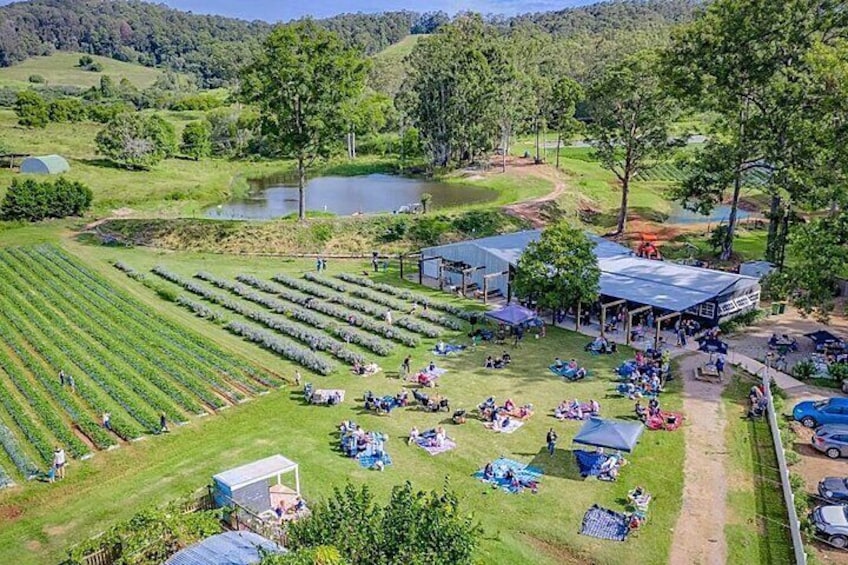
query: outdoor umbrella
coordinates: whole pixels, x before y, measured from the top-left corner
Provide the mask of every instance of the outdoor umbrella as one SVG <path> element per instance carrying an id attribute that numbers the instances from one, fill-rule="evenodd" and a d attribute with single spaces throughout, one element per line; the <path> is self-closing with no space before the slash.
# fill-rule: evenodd
<path id="1" fill-rule="evenodd" d="M 512 326 L 516 326 L 531 321 L 537 317 L 535 312 L 519 305 L 511 304 L 499 310 L 485 313 L 485 316 L 498 322 Z"/>

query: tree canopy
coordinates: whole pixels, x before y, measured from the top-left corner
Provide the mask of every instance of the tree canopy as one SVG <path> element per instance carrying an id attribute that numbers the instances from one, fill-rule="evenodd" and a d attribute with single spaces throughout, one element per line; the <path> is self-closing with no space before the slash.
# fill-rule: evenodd
<path id="1" fill-rule="evenodd" d="M 545 229 L 538 241 L 530 243 L 517 264 L 515 277 L 513 282 L 515 291 L 518 296 L 534 299 L 541 308 L 553 310 L 566 309 L 581 303 L 592 303 L 598 298 L 600 271 L 594 249 L 595 245 L 580 228 L 571 227 L 566 221 L 556 225 Z"/>
<path id="2" fill-rule="evenodd" d="M 346 47 L 337 35 L 322 28 L 309 19 L 296 23 L 277 27 L 265 40 L 258 56 L 244 72 L 243 97 L 259 109 L 262 135 L 272 151 L 280 155 L 295 159 L 297 163 L 300 196 L 299 217 L 305 219 L 305 195 L 304 190 L 306 171 L 319 158 L 329 158 L 347 130 L 349 104 L 357 98 L 363 89 L 367 66 L 359 51 Z"/>
<path id="3" fill-rule="evenodd" d="M 148 169 L 168 157 L 173 156 L 177 149 L 176 135 L 173 125 L 158 115 L 147 116 L 137 113 L 121 113 L 112 118 L 97 135 L 95 141 L 99 152 L 115 163 L 129 169 Z"/>

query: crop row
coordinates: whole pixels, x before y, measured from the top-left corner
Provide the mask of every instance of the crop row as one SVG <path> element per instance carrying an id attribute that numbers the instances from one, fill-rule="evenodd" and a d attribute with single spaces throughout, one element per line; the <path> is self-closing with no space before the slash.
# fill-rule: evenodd
<path id="1" fill-rule="evenodd" d="M 304 273 L 304 278 L 307 280 L 332 289 L 338 292 L 346 293 L 349 289 L 346 285 L 335 281 L 329 278 L 310 272 Z"/>
<path id="2" fill-rule="evenodd" d="M 328 337 L 322 333 L 315 332 L 300 325 L 291 323 L 281 318 L 248 308 L 239 303 L 205 288 L 200 288 L 200 296 L 210 301 L 248 318 L 258 322 L 269 328 L 294 338 L 309 345 L 311 349 L 329 352 L 338 358 L 349 363 L 364 363 L 365 360 L 363 356 L 346 348 L 344 344 Z M 242 285 L 233 285 L 227 281 L 218 279 L 207 273 L 198 273 L 196 277 L 212 282 L 221 288 L 234 287 L 239 287 Z M 189 282 L 178 275 L 170 273 L 172 281 L 184 285 Z M 194 288 L 198 285 L 189 285 Z"/>
<path id="3" fill-rule="evenodd" d="M 83 433 L 100 449 L 105 449 L 116 444 L 100 425 L 91 419 L 79 405 L 76 399 L 63 388 L 54 375 L 49 375 L 41 364 L 29 353 L 15 334 L 4 324 L 0 324 L 0 336 L 24 364 L 29 373 L 36 377 L 39 383 L 62 408 Z M 2 315 L 17 331 L 21 335 L 29 336 L 32 332 L 20 318 L 19 313 L 3 300 Z"/>
<path id="4" fill-rule="evenodd" d="M 76 330 L 67 325 L 61 317 L 54 315 L 51 308 L 41 298 L 38 294 L 30 293 L 26 302 L 35 308 L 28 311 L 28 320 L 31 325 L 20 331 L 38 354 L 51 366 L 55 374 L 62 368 L 67 369 L 74 365 L 73 358 L 88 359 L 94 356 L 88 351 L 83 352 L 78 343 L 86 343 L 82 340 L 68 340 L 65 336 L 74 335 Z M 96 413 L 115 412 L 112 404 L 105 401 L 96 387 L 91 387 L 81 379 L 76 379 L 76 392 Z M 120 414 L 115 413 L 111 419 L 113 431 L 124 439 L 133 439 L 141 435 L 141 430 L 133 423 L 124 419 Z M 20 290 L 15 281 L 10 281 L 5 266 L 0 265 L 0 270 L 6 274 L 6 292 L 14 303 L 14 296 L 20 297 Z M 48 374 L 47 386 L 54 389 L 59 388 L 58 394 L 67 395 L 67 391 L 62 388 L 55 377 L 50 379 Z M 11 308 L 4 308 L 9 313 Z M 18 327 L 23 327 L 19 322 Z"/>
<path id="5" fill-rule="evenodd" d="M 460 331 L 462 327 L 459 322 L 450 318 L 425 310 L 418 311 L 407 303 L 396 299 L 378 291 L 363 287 L 356 287 L 351 290 L 350 294 L 357 297 L 401 311 L 406 311 L 410 315 L 416 314 L 427 321 L 432 322 L 455 331 Z M 438 335 L 439 330 L 434 328 L 429 332 Z"/>
<path id="6" fill-rule="evenodd" d="M 186 367 L 163 355 L 157 355 L 150 350 L 150 345 L 158 344 L 149 329 L 139 325 L 136 321 L 116 310 L 94 295 L 72 292 L 74 280 L 58 269 L 36 262 L 31 262 L 18 268 L 31 284 L 41 284 L 43 293 L 45 287 L 52 292 L 51 302 L 63 304 L 62 309 L 85 334 L 99 343 L 107 350 L 107 354 L 126 363 L 126 369 L 113 369 L 113 374 L 119 375 L 151 405 L 166 413 L 168 418 L 177 421 L 183 421 L 183 415 L 174 408 L 174 404 L 189 412 L 197 414 L 202 413 L 202 409 L 195 399 L 184 392 L 168 376 L 186 387 L 215 408 L 224 404 L 196 380 Z"/>
<path id="7" fill-rule="evenodd" d="M 171 349 L 171 343 L 155 332 L 155 326 L 146 325 L 114 305 L 100 293 L 80 291 L 76 294 L 67 293 L 66 288 L 73 288 L 75 279 L 66 272 L 50 265 L 40 265 L 62 282 L 65 287 L 56 290 L 72 301 L 79 302 L 79 296 L 85 304 L 73 304 L 71 308 L 78 308 L 80 323 L 85 324 L 87 332 L 108 348 L 129 361 L 129 365 L 142 375 L 146 381 L 154 383 L 160 390 L 189 412 L 202 414 L 202 408 L 169 380 L 160 375 L 160 371 L 169 376 L 184 386 L 210 407 L 219 408 L 224 405 L 223 401 L 208 390 L 207 383 L 232 402 L 236 402 L 244 397 L 242 393 L 228 386 L 193 357 L 178 349 Z M 200 380 L 198 374 L 206 376 L 208 383 Z M 118 339 L 122 335 L 131 339 Z M 155 353 L 151 351 L 151 346 L 155 346 Z M 53 281 L 48 278 L 48 285 Z"/>
<path id="8" fill-rule="evenodd" d="M 382 283 L 376 283 L 370 279 L 363 277 L 346 273 L 342 273 L 335 276 L 341 279 L 359 286 L 366 287 L 407 300 L 453 315 L 464 320 L 468 320 L 477 314 L 467 311 L 453 304 L 432 299 L 431 297 L 413 292 L 409 290 Z"/>
<path id="9" fill-rule="evenodd" d="M 146 403 L 139 403 L 135 396 L 124 391 L 124 386 L 129 386 L 138 395 L 136 382 L 126 379 L 118 379 L 113 376 L 117 371 L 104 356 L 109 355 L 108 349 L 96 346 L 88 340 L 69 340 L 67 336 L 73 336 L 79 333 L 78 329 L 65 322 L 63 318 L 53 311 L 48 300 L 60 308 L 61 302 L 42 286 L 40 293 L 30 293 L 29 302 L 39 315 L 32 318 L 34 322 L 48 339 L 69 359 L 76 365 L 128 413 L 151 432 L 156 430 L 156 417 Z M 0 268 L 5 276 L 5 280 L 20 293 L 24 292 L 15 274 L 9 276 L 4 254 L 0 254 Z M 92 399 L 85 384 L 79 381 L 76 388 L 84 398 Z M 100 371 L 101 366 L 106 372 Z"/>
<path id="10" fill-rule="evenodd" d="M 135 280 L 141 281 L 145 279 L 145 275 L 120 261 L 117 261 L 112 264 L 115 268 L 125 273 L 129 277 Z"/>
<path id="11" fill-rule="evenodd" d="M 32 478 L 38 474 L 39 470 L 37 466 L 25 453 L 9 428 L 0 423 L 0 444 L 13 463 L 23 476 L 28 479 Z"/>
<path id="12" fill-rule="evenodd" d="M 366 348 L 378 355 L 385 356 L 389 355 L 393 349 L 392 344 L 366 331 L 362 331 L 337 322 L 326 324 L 325 330 L 348 343 L 353 343 Z M 275 284 L 264 281 L 250 275 L 239 275 L 235 278 L 243 283 L 267 293 L 279 295 L 284 298 L 288 295 L 290 302 L 299 303 L 301 297 Z M 295 310 L 299 307 L 285 305 L 291 310 Z M 306 297 L 304 303 L 313 302 Z"/>
<path id="13" fill-rule="evenodd" d="M 0 384 L 0 403 L 21 431 L 28 441 L 35 449 L 40 456 L 43 462 L 49 464 L 52 460 L 53 448 L 50 441 L 43 432 L 24 411 L 18 402 L 1 382 Z"/>
<path id="14" fill-rule="evenodd" d="M 179 295 L 175 300 L 175 303 L 191 311 L 198 317 L 214 322 L 224 322 L 225 320 L 223 314 L 205 305 L 192 300 L 183 295 Z"/>
<path id="15" fill-rule="evenodd" d="M 323 375 L 329 375 L 335 368 L 331 363 L 309 350 L 302 347 L 287 339 L 278 337 L 256 327 L 238 322 L 230 322 L 224 327 L 229 331 L 280 355 L 298 363 L 310 370 Z"/>
<path id="16" fill-rule="evenodd" d="M 28 248 L 28 253 L 33 256 L 40 256 L 53 263 L 74 276 L 81 276 L 94 284 L 84 286 L 111 303 L 117 309 L 150 328 L 155 328 L 157 336 L 161 337 L 161 343 L 174 352 L 173 356 L 182 360 L 196 360 L 203 364 L 199 373 L 216 382 L 208 367 L 213 367 L 252 393 L 257 392 L 256 383 L 260 384 L 264 387 L 279 387 L 284 383 L 279 376 L 245 362 L 241 357 L 231 354 L 216 346 L 203 337 L 180 326 L 160 316 L 147 306 L 118 289 L 57 248 L 47 245 L 43 245 L 36 248 Z"/>
<path id="17" fill-rule="evenodd" d="M 316 297 L 324 299 L 330 299 L 335 293 L 326 289 L 326 287 L 308 282 L 303 279 L 291 277 L 283 274 L 276 274 L 272 276 L 272 280 L 285 286 Z"/>
<path id="18" fill-rule="evenodd" d="M 340 308 L 332 304 L 318 300 L 311 296 L 280 289 L 277 294 L 284 299 L 304 306 L 310 309 L 346 322 L 352 325 L 382 336 L 399 342 L 410 347 L 416 347 L 419 342 L 416 337 L 400 331 L 392 326 L 382 322 L 378 322 L 370 318 L 351 313 L 349 309 Z M 339 301 L 344 295 L 335 295 L 333 302 L 340 303 L 349 308 L 353 308 L 350 304 Z M 285 285 L 284 278 L 274 278 Z"/>

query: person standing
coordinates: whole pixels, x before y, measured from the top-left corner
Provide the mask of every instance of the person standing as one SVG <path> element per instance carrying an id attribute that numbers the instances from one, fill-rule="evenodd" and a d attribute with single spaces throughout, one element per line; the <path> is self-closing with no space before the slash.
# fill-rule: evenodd
<path id="1" fill-rule="evenodd" d="M 375 252 L 372 256 L 372 262 L 373 272 L 377 273 L 378 271 L 378 256 Z"/>
<path id="2" fill-rule="evenodd" d="M 301 374 L 299 370 L 296 370 L 295 377 L 295 383 L 298 388 L 301 384 L 302 378 Z"/>
<path id="3" fill-rule="evenodd" d="M 60 479 L 64 479 L 65 477 L 66 456 L 64 450 L 60 447 L 56 447 L 54 451 L 53 465 L 55 470 L 55 475 Z"/>
<path id="4" fill-rule="evenodd" d="M 402 369 L 404 373 L 404 377 L 408 376 L 411 372 L 411 358 L 410 356 L 406 356 L 403 361 L 402 365 Z"/>
<path id="5" fill-rule="evenodd" d="M 717 358 L 715 365 L 716 371 L 718 374 L 719 378 L 723 379 L 724 373 L 725 362 L 722 356 L 720 354 Z"/>
<path id="6" fill-rule="evenodd" d="M 63 387 L 65 386 L 65 380 L 66 382 L 65 375 L 63 369 L 60 369 L 59 374 L 60 385 Z"/>
<path id="7" fill-rule="evenodd" d="M 554 455 L 557 439 L 558 441 L 558 436 L 554 429 L 550 428 L 547 434 L 546 438 L 547 448 L 550 456 Z"/>
<path id="8" fill-rule="evenodd" d="M 73 376 L 69 375 L 65 378 L 72 393 L 76 392 L 75 391 L 75 382 Z"/>
<path id="9" fill-rule="evenodd" d="M 316 258 L 316 271 L 320 273 L 322 269 L 322 259 L 320 256 Z"/>
<path id="10" fill-rule="evenodd" d="M 102 418 L 102 423 L 104 428 L 110 431 L 112 431 L 111 423 L 110 418 L 110 413 L 108 412 L 104 412 Z"/>
<path id="11" fill-rule="evenodd" d="M 160 415 L 160 421 L 159 419 L 160 429 L 160 433 L 168 433 L 169 431 L 167 424 L 166 414 L 163 411 Z"/>
<path id="12" fill-rule="evenodd" d="M 392 324 L 392 315 L 391 310 L 387 310 L 385 314 L 385 321 L 387 325 L 391 326 Z"/>

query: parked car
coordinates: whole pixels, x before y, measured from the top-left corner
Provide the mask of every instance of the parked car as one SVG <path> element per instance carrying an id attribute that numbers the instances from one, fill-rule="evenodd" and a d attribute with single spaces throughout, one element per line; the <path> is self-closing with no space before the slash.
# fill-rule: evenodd
<path id="1" fill-rule="evenodd" d="M 848 547 L 848 507 L 841 505 L 827 505 L 818 507 L 811 513 L 810 518 L 815 530 L 817 536 L 833 546 L 842 549 Z"/>
<path id="2" fill-rule="evenodd" d="M 848 457 L 848 425 L 825 425 L 818 428 L 812 436 L 811 441 L 812 446 L 817 450 L 825 454 L 832 459 L 836 459 L 840 457 Z"/>
<path id="3" fill-rule="evenodd" d="M 804 426 L 811 428 L 827 424 L 844 424 L 848 425 L 848 398 L 831 398 L 826 400 L 816 401 L 802 401 L 793 408 L 793 418 L 797 421 L 801 422 Z"/>
<path id="4" fill-rule="evenodd" d="M 826 477 L 818 483 L 818 495 L 829 502 L 836 503 L 848 504 L 848 478 L 840 477 Z"/>

